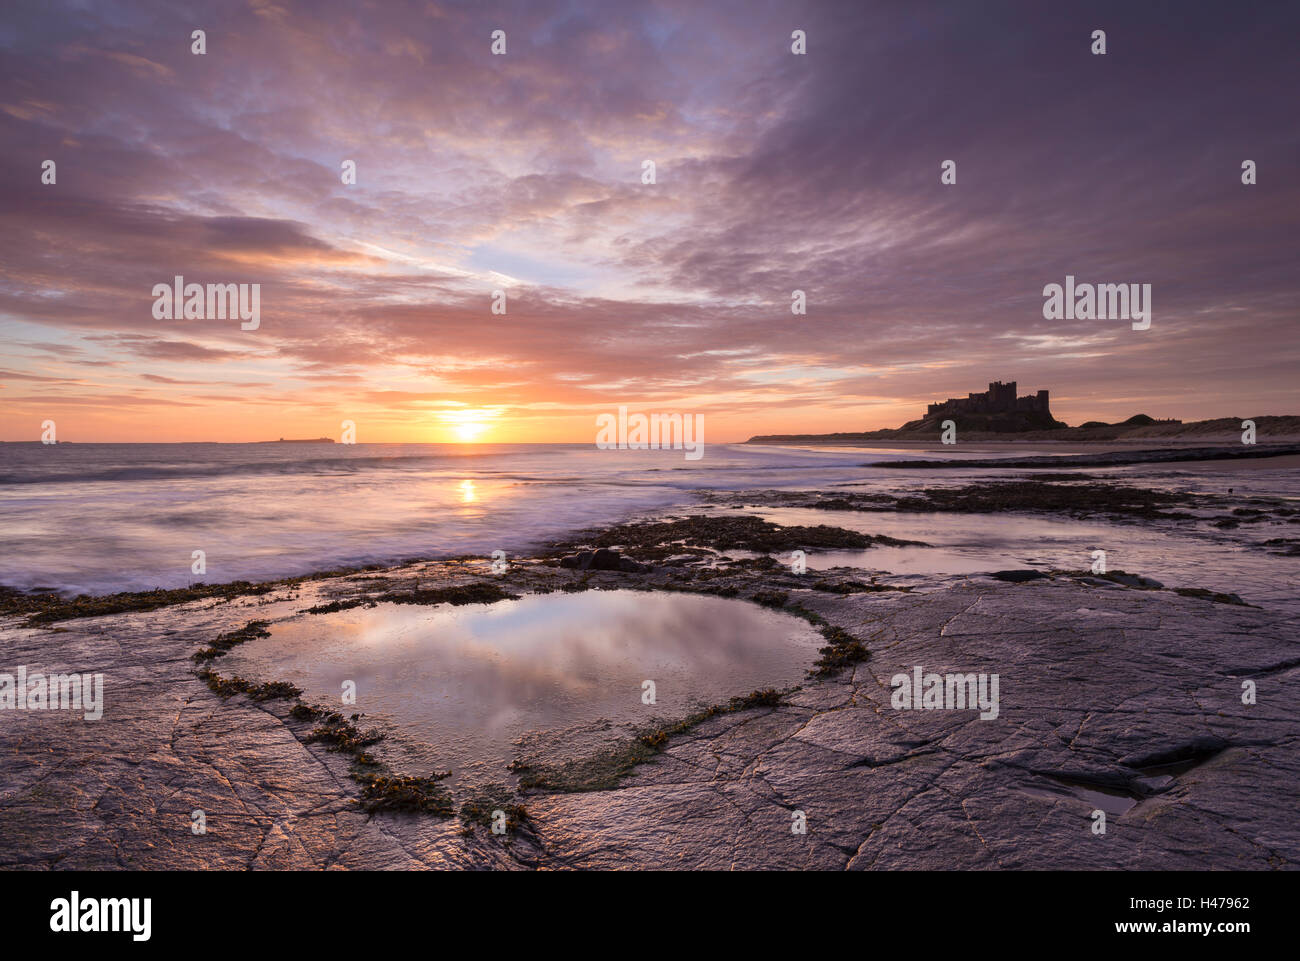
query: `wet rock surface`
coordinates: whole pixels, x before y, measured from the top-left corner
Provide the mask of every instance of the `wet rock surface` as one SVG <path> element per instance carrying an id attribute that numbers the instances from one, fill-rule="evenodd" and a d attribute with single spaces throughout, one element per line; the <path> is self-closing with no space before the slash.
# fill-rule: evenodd
<path id="1" fill-rule="evenodd" d="M 0 711 L 0 866 L 11 868 L 826 868 L 1279 868 L 1300 865 L 1300 722 L 1293 711 L 1300 688 L 1300 617 L 1077 574 L 1010 583 L 975 575 L 927 592 L 827 589 L 861 574 L 847 569 L 799 576 L 760 557 L 704 570 L 673 568 L 639 573 L 524 563 L 495 579 L 483 564 L 445 562 L 300 584 L 261 593 L 24 628 L 16 616 L 0 622 L 6 669 L 105 673 L 105 716 L 92 723 L 69 711 Z M 290 700 L 219 696 L 196 676 L 192 655 L 255 620 L 271 622 L 310 609 L 337 609 L 395 593 L 411 603 L 485 599 L 534 591 L 629 587 L 716 592 L 802 613 L 863 639 L 871 658 L 807 681 L 783 698 L 760 697 L 655 741 L 651 757 L 601 790 L 564 793 L 519 789 L 505 840 L 462 818 L 365 810 L 346 755 L 306 740 L 313 724 L 293 717 Z M 891 678 L 919 666 L 927 673 L 998 673 L 1001 699 L 997 719 L 981 720 L 977 710 L 893 710 Z M 402 774 L 427 775 L 438 768 L 437 748 L 393 737 L 372 749 Z M 540 748 L 547 759 L 604 750 L 631 732 L 593 729 L 569 733 Z M 453 799 L 482 818 L 478 795 Z M 1096 809 L 1107 811 L 1106 834 L 1092 832 Z M 1241 703 L 1246 681 L 1257 687 L 1257 703 Z M 204 811 L 206 834 L 192 832 L 194 811 Z M 807 834 L 791 832 L 798 811 L 806 818 Z"/>
<path id="2" fill-rule="evenodd" d="M 919 542 L 863 533 L 829 525 L 804 526 L 775 524 L 753 516 L 728 514 L 707 516 L 697 514 L 670 520 L 624 524 L 600 531 L 589 532 L 580 541 L 555 544 L 555 549 L 564 550 L 576 546 L 593 548 L 562 559 L 561 566 L 586 568 L 595 566 L 595 558 L 603 553 L 617 555 L 610 547 L 634 552 L 638 557 L 662 561 L 679 554 L 702 556 L 717 550 L 757 551 L 773 553 L 798 549 L 831 548 L 867 548 L 877 545 L 924 545 Z"/>
<path id="3" fill-rule="evenodd" d="M 1048 578 L 1049 576 L 1046 572 L 1030 569 L 995 571 L 990 576 L 997 580 L 1012 583 L 1019 583 Z"/>
<path id="4" fill-rule="evenodd" d="M 842 677 L 806 687 L 781 708 L 704 724 L 612 792 L 533 800 L 531 814 L 554 854 L 570 866 L 852 868 L 1276 868 L 1300 863 L 1300 834 L 1293 811 L 1300 794 L 1299 726 L 1289 711 L 1300 680 L 1294 622 L 1151 592 L 1096 590 L 1065 579 L 1017 586 L 970 582 L 938 594 L 891 596 L 887 608 L 834 601 L 839 618 L 871 633 L 873 658 Z M 937 673 L 997 672 L 1002 684 L 998 719 L 982 721 L 975 711 L 892 710 L 890 678 L 917 665 Z M 1099 793 L 1131 797 L 1124 813 L 1108 815 L 1106 835 L 1091 833 Z M 1258 704 L 1241 704 L 1243 679 L 1259 685 Z M 790 831 L 796 810 L 807 816 L 807 835 Z M 1158 769 L 1182 760 L 1171 775 Z"/>
<path id="5" fill-rule="evenodd" d="M 616 551 L 605 548 L 600 548 L 593 551 L 582 551 L 560 558 L 559 563 L 561 567 L 575 570 L 620 571 L 627 573 L 641 573 L 651 570 L 650 565 L 643 564 L 629 557 L 623 556 Z"/>
<path id="6" fill-rule="evenodd" d="M 1046 455 L 1006 458 L 970 459 L 959 461 L 948 459 L 932 459 L 880 462 L 867 466 L 884 466 L 894 468 L 938 469 L 956 467 L 974 467 L 995 469 L 1049 467 L 1104 467 L 1137 464 L 1182 462 L 1216 460 L 1247 460 L 1288 456 L 1300 452 L 1300 444 L 1269 444 L 1256 447 L 1236 443 L 1230 446 L 1182 447 L 1110 451 L 1080 454 Z"/>
<path id="7" fill-rule="evenodd" d="M 792 507 L 837 512 L 991 514 L 1006 512 L 1043 514 L 1077 519 L 1100 518 L 1124 522 L 1178 521 L 1202 523 L 1232 530 L 1244 523 L 1276 527 L 1300 520 L 1300 511 L 1288 497 L 1263 495 L 1204 494 L 1193 491 L 1151 488 L 1081 475 L 1044 474 L 1028 479 L 1008 477 L 944 487 L 914 488 L 905 493 L 843 491 L 761 491 L 721 492 L 710 495 L 713 503 L 725 506 Z M 973 462 L 961 462 L 962 467 L 971 467 Z M 1286 546 L 1280 538 L 1275 546 Z"/>

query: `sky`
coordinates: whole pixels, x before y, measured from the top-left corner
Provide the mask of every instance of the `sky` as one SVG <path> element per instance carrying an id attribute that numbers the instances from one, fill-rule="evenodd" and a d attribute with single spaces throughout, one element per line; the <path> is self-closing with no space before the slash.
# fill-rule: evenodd
<path id="1" fill-rule="evenodd" d="M 1049 388 L 1057 419 L 1118 421 L 1138 412 L 1187 420 L 1300 413 L 1300 269 L 1299 5 L 1291 3 L 704 2 L 361 2 L 77 3 L 7 1 L 0 28 L 0 440 L 38 440 L 47 419 L 66 441 L 234 441 L 333 436 L 352 420 L 358 442 L 593 442 L 597 414 L 619 410 L 702 414 L 712 443 L 764 433 L 852 431 L 898 426 L 932 402 L 1015 379 L 1022 394 Z M 1119 319 L 1044 319 L 1044 288 L 1072 276 L 1079 282 L 1151 284 L 1150 329 Z M 259 327 L 221 318 L 156 319 L 153 287 L 182 275 L 187 283 L 260 284 Z M 806 314 L 791 313 L 792 290 L 806 292 Z M 956 183 L 941 183 L 943 161 L 955 161 Z M 1256 162 L 1256 184 L 1241 183 L 1246 159 Z M 806 54 L 791 52 L 794 30 L 805 32 Z M 1106 54 L 1092 53 L 1096 29 L 1105 30 Z M 206 53 L 191 52 L 195 29 L 204 30 Z M 505 31 L 505 54 L 491 52 L 495 30 Z M 55 161 L 55 183 L 42 183 L 44 161 Z"/>

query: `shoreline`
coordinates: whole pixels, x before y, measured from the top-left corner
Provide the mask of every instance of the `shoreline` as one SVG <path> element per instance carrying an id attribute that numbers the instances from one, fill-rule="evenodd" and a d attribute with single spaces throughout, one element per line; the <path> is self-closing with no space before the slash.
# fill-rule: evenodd
<path id="1" fill-rule="evenodd" d="M 209 867 L 874 867 L 1050 867 L 1064 856 L 1086 866 L 1176 867 L 1185 864 L 1184 812 L 1206 810 L 1235 827 L 1231 837 L 1213 834 L 1225 866 L 1300 864 L 1300 842 L 1229 790 L 1244 771 L 1280 799 L 1290 762 L 1281 746 L 1300 726 L 1275 708 L 1253 714 L 1230 703 L 1240 675 L 1282 682 L 1300 650 L 1282 615 L 1205 592 L 1164 590 L 1127 577 L 1052 570 L 1027 578 L 968 575 L 924 593 L 877 581 L 850 567 L 795 574 L 770 556 L 779 550 L 884 542 L 837 527 L 828 509 L 824 527 L 792 527 L 726 516 L 635 522 L 574 535 L 494 576 L 486 558 L 444 559 L 207 588 L 202 596 L 116 595 L 26 612 L 7 608 L 0 630 L 13 661 L 105 670 L 110 708 L 129 700 L 97 726 L 26 716 L 0 730 L 0 743 L 48 744 L 55 768 L 33 753 L 0 777 L 0 859 L 6 866 Z M 525 593 L 614 589 L 708 593 L 783 610 L 821 626 L 829 644 L 803 684 L 784 691 L 737 692 L 731 703 L 619 736 L 594 754 L 567 754 L 561 741 L 519 744 L 518 784 L 506 794 L 442 792 L 435 744 L 407 744 L 394 729 L 372 742 L 366 720 L 300 702 L 292 684 L 222 675 L 220 657 L 269 621 L 378 603 L 485 603 Z M 941 669 L 1001 671 L 1006 695 L 1001 726 L 960 714 L 891 712 L 888 678 L 909 663 Z M 1115 843 L 1101 849 L 1087 833 L 1088 790 L 1117 792 L 1130 807 L 1115 815 Z M 578 569 L 579 552 L 615 544 L 645 570 Z M 1161 654 L 1171 684 L 1151 690 L 1149 633 L 1157 629 L 1183 638 Z M 47 776 L 77 757 L 87 783 L 62 791 Z M 485 804 L 509 810 L 512 829 L 503 840 L 485 829 Z M 1184 684 L 1195 677 L 1214 713 L 1198 713 L 1182 703 Z M 206 842 L 190 841 L 188 812 L 204 809 L 215 830 Z M 809 812 L 810 839 L 789 834 L 790 806 Z M 1153 773 L 1168 757 L 1191 765 L 1175 778 Z M 72 826 L 56 840 L 42 826 L 72 812 Z M 723 562 L 718 556 L 750 547 L 766 554 Z M 1131 723 L 1145 714 L 1151 727 L 1135 741 Z M 101 820 L 105 797 L 123 818 Z M 723 850 L 710 840 L 720 831 L 732 840 Z"/>
<path id="2" fill-rule="evenodd" d="M 945 490 L 908 488 L 900 496 L 821 491 L 699 491 L 699 504 L 657 512 L 661 517 L 696 516 L 697 508 L 739 506 L 756 503 L 776 507 L 810 507 L 827 512 L 828 520 L 840 511 L 919 513 L 944 512 L 981 513 L 1008 509 L 1003 498 L 987 498 L 984 483 L 1000 484 L 1021 498 L 1012 509 L 1029 516 L 1101 515 L 1115 522 L 1162 515 L 1148 507 L 1134 512 L 1125 492 L 1142 489 L 1111 481 L 1129 478 L 1096 478 L 1081 474 L 1029 474 L 1020 478 L 991 478 L 987 481 L 973 481 L 962 490 L 973 496 L 967 503 L 948 503 Z M 400 570 L 426 564 L 485 562 L 480 555 L 462 554 L 448 557 L 415 557 L 392 564 L 374 563 L 321 570 L 254 581 L 240 580 L 147 590 L 76 594 L 44 589 L 23 590 L 0 584 L 0 617 L 21 616 L 25 626 L 37 626 L 75 618 L 154 610 L 204 600 L 218 602 L 244 596 L 260 596 L 318 581 Z M 1257 516 L 1273 511 L 1287 517 L 1293 510 L 1281 506 L 1276 498 L 1242 495 L 1232 500 L 1221 495 L 1158 495 L 1178 504 L 1198 504 L 1226 511 L 1211 520 L 1235 526 L 1241 522 L 1227 511 L 1235 504 Z M 654 529 L 655 523 L 630 521 L 600 529 L 581 531 L 543 545 L 535 552 L 517 558 L 526 562 L 557 558 L 559 552 L 576 550 L 586 534 L 596 546 L 620 546 L 604 532 L 620 532 L 625 536 L 643 527 Z M 901 469 L 956 469 L 1006 466 L 1010 471 L 1032 467 L 1103 467 L 1117 464 L 1054 458 L 1047 465 L 1022 461 L 960 462 L 919 461 L 890 463 Z M 1060 492 L 1062 483 L 1086 482 L 1103 495 L 1083 501 L 1074 497 L 1040 496 Z M 867 547 L 871 544 L 831 539 L 821 547 Z M 1247 466 L 1234 459 L 1224 464 L 1225 469 Z M 729 547 L 742 550 L 751 545 L 738 540 Z M 1127 463 L 1165 463 L 1161 461 L 1136 461 Z M 915 542 L 893 541 L 899 546 Z"/>
<path id="3" fill-rule="evenodd" d="M 1230 448 L 1210 447 L 1150 449 L 1135 451 L 1110 450 L 1085 453 L 987 459 L 890 461 L 869 463 L 863 466 L 882 468 L 932 469 L 943 468 L 1002 468 L 1015 469 L 1049 467 L 1106 467 L 1145 464 L 1185 463 L 1192 464 L 1229 462 L 1234 465 L 1255 466 L 1261 461 L 1281 460 L 1280 464 L 1264 464 L 1259 466 L 1293 466 L 1300 455 L 1300 444 L 1272 447 Z"/>
<path id="4" fill-rule="evenodd" d="M 38 616 L 34 624 L 56 619 L 52 613 L 75 601 L 86 616 L 123 611 L 148 609 L 239 592 L 259 593 L 308 581 L 403 566 L 408 563 L 476 559 L 478 555 L 464 553 L 447 555 L 420 556 L 404 550 L 402 560 L 350 563 L 256 579 L 239 578 L 213 583 L 201 581 L 178 587 L 93 592 L 47 587 L 22 588 L 0 582 L 0 617 L 15 613 Z M 1217 474 L 1235 470 L 1247 472 L 1300 467 L 1300 444 L 1251 448 L 1214 448 L 1185 451 L 1175 448 L 1153 449 L 1126 454 L 1121 447 L 1086 453 L 1006 458 L 928 459 L 867 462 L 859 466 L 883 470 L 915 471 L 966 470 L 976 471 L 1095 468 L 1172 464 Z M 661 513 L 688 510 L 695 504 L 717 503 L 717 497 L 729 492 L 701 488 L 687 492 L 683 504 L 652 509 Z M 961 445 L 965 451 L 1014 452 L 1020 447 L 971 442 Z M 1073 479 L 1107 483 L 1134 479 L 1134 475 L 1079 476 Z M 918 443 L 913 446 L 938 453 L 950 452 L 940 445 Z M 530 553 L 535 555 L 549 545 L 542 539 Z M 1030 475 L 1029 479 L 1057 480 L 1056 475 Z M 633 515 L 645 513 L 642 508 L 635 508 Z"/>
<path id="5" fill-rule="evenodd" d="M 1300 415 L 1259 415 L 1251 418 L 1228 417 L 1184 423 L 1110 424 L 1025 430 L 981 430 L 968 424 L 957 426 L 962 442 L 983 442 L 1005 444 L 1071 443 L 1089 446 L 1096 444 L 1140 444 L 1177 446 L 1187 444 L 1240 444 L 1245 421 L 1253 424 L 1260 438 L 1265 438 L 1271 443 L 1300 444 Z M 937 443 L 940 438 L 940 425 L 932 420 L 927 426 L 908 429 L 903 428 L 822 434 L 780 434 L 756 435 L 743 443 L 758 445 L 842 445 L 879 446 L 884 444 Z"/>

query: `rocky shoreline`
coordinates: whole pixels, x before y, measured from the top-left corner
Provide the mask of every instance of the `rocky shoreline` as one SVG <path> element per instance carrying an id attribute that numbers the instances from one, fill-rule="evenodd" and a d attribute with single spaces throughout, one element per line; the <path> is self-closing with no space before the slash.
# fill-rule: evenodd
<path id="1" fill-rule="evenodd" d="M 1240 446 L 1244 420 L 1255 424 L 1260 438 L 1274 444 L 1293 444 L 1300 440 L 1300 415 L 1260 415 L 1248 418 L 1229 417 L 1193 422 L 1162 422 L 1147 418 L 1133 418 L 1126 422 L 1114 424 L 1091 423 L 1073 427 L 1062 425 L 1047 429 L 1029 429 L 1027 424 L 1010 422 L 991 430 L 972 420 L 957 425 L 962 443 L 1102 445 L 1144 444 L 1149 446 L 1214 445 L 1225 447 Z M 915 444 L 935 445 L 941 440 L 940 413 L 927 420 L 916 421 L 897 429 L 821 434 L 760 435 L 749 438 L 745 443 L 760 445 L 818 445 L 880 447 Z"/>
<path id="2" fill-rule="evenodd" d="M 0 633 L 10 663 L 105 674 L 107 710 L 96 723 L 56 711 L 0 713 L 0 865 L 9 868 L 853 868 L 1279 868 L 1300 865 L 1300 835 L 1293 815 L 1300 790 L 1295 701 L 1300 658 L 1297 617 L 1209 592 L 1173 591 L 1143 579 L 1056 570 L 1023 577 L 972 574 L 922 591 L 848 568 L 796 573 L 776 556 L 788 552 L 892 542 L 834 526 L 784 526 L 750 516 L 720 515 L 652 519 L 579 534 L 495 575 L 487 558 L 435 561 L 200 591 L 196 596 L 118 595 L 115 600 L 7 597 Z M 536 737 L 518 745 L 514 784 L 451 792 L 441 786 L 437 748 L 300 699 L 298 690 L 273 678 L 244 679 L 222 672 L 223 655 L 279 618 L 376 604 L 486 603 L 527 593 L 614 589 L 697 592 L 741 599 L 792 613 L 819 627 L 827 643 L 801 683 L 787 690 L 737 691 L 730 702 L 637 729 L 596 728 Z M 966 710 L 895 710 L 890 679 L 917 666 L 928 672 L 993 672 L 1001 676 L 1001 709 L 995 721 Z M 494 808 L 509 812 L 510 831 L 493 836 L 483 815 Z M 781 502 L 789 491 L 735 496 Z M 1241 703 L 1246 681 L 1257 687 L 1256 703 Z M 1096 810 L 1106 811 L 1107 833 L 1095 834 Z M 195 834 L 193 812 L 202 811 L 206 830 Z"/>
<path id="3" fill-rule="evenodd" d="M 1110 451 L 1082 454 L 1040 455 L 1023 457 L 954 460 L 946 459 L 929 459 L 877 462 L 864 465 L 875 467 L 923 469 L 966 468 L 1014 469 L 1039 468 L 1106 467 L 1165 463 L 1252 460 L 1285 457 L 1300 454 L 1300 444 L 1277 444 L 1254 447 L 1246 446 L 1226 447 L 1222 446 L 1166 448 L 1129 451 Z"/>

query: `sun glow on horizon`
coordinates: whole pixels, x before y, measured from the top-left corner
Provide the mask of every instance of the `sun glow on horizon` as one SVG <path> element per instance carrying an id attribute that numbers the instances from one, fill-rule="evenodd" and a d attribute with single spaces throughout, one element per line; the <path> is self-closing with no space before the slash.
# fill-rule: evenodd
<path id="1" fill-rule="evenodd" d="M 440 411 L 437 416 L 444 430 L 460 443 L 477 443 L 501 415 L 500 409 L 466 407 L 457 409 Z"/>

